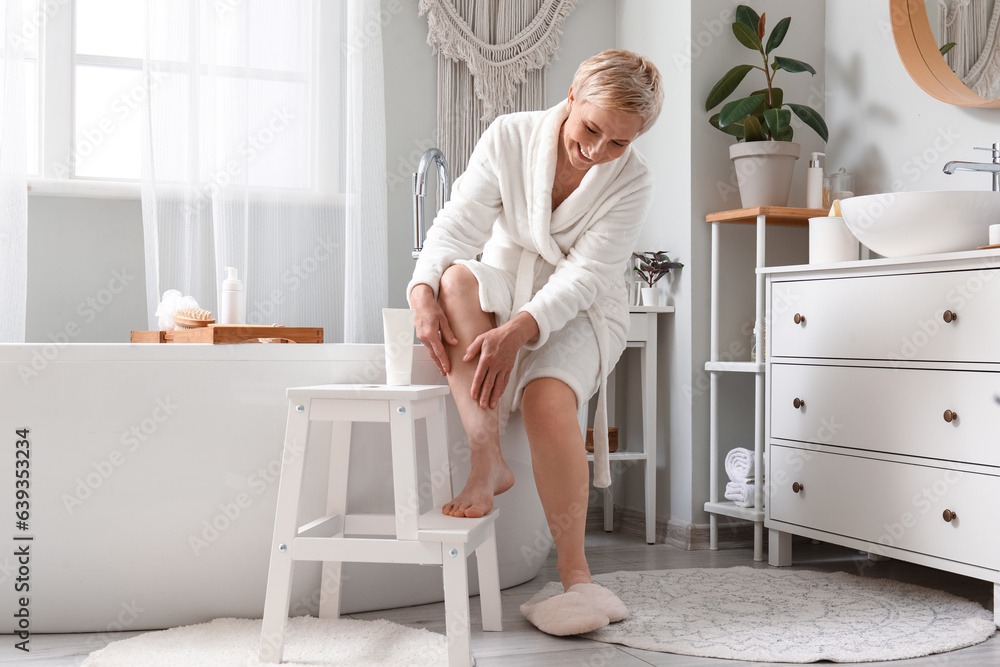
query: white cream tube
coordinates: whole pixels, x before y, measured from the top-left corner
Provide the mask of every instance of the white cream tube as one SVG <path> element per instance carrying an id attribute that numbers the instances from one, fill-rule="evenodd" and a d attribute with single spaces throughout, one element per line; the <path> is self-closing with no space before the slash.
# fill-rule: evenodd
<path id="1" fill-rule="evenodd" d="M 415 311 L 411 309 L 398 309 L 382 308 L 383 315 L 387 385 L 402 386 L 411 385 L 411 376 L 415 319 Z"/>

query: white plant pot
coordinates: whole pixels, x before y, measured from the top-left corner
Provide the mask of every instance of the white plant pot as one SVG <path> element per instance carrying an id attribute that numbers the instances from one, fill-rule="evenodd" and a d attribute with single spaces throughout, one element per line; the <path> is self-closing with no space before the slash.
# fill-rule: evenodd
<path id="1" fill-rule="evenodd" d="M 655 287 L 641 287 L 642 305 L 646 307 L 655 306 L 659 306 L 659 297 L 660 289 Z"/>
<path id="2" fill-rule="evenodd" d="M 730 155 L 736 170 L 741 200 L 743 208 L 762 206 L 787 206 L 796 161 L 800 154 L 801 146 L 793 142 L 769 141 L 735 143 L 730 146 Z"/>

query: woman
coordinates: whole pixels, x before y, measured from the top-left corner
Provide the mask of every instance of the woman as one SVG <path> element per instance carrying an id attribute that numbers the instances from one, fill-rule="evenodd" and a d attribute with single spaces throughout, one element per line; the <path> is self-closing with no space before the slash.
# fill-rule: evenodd
<path id="1" fill-rule="evenodd" d="M 416 334 L 448 380 L 471 444 L 471 473 L 465 487 L 442 511 L 453 516 L 479 517 L 491 512 L 494 497 L 510 488 L 515 481 L 501 454 L 499 436 L 510 410 L 520 409 L 531 449 L 533 473 L 558 554 L 557 567 L 566 593 L 521 608 L 530 621 L 550 634 L 573 634 L 590 631 L 626 617 L 628 611 L 613 593 L 593 583 L 584 552 L 584 531 L 589 489 L 588 468 L 577 408 L 601 390 L 596 422 L 595 486 L 606 487 L 611 483 L 607 452 L 605 378 L 624 349 L 628 316 L 623 275 L 650 203 L 652 179 L 643 159 L 630 144 L 654 123 L 662 104 L 660 77 L 653 63 L 629 51 L 607 50 L 580 64 L 566 100 L 545 111 L 516 113 L 498 117 L 481 137 L 465 171 L 455 183 L 451 200 L 436 216 L 407 290 L 411 307 L 416 310 Z"/>

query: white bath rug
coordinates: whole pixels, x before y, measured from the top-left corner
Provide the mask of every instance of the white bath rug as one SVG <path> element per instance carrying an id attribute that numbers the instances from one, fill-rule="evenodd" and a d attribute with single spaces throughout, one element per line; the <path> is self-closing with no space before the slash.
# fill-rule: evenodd
<path id="1" fill-rule="evenodd" d="M 383 620 L 324 619 L 296 617 L 288 620 L 282 667 L 439 667 L 448 663 L 446 637 L 423 629 L 418 630 Z M 81 667 L 254 667 L 258 666 L 257 653 L 261 630 L 261 619 L 220 618 L 207 623 L 151 632 L 114 643 L 89 655 Z"/>
<path id="2" fill-rule="evenodd" d="M 889 580 L 864 578 L 849 574 L 767 568 L 736 567 L 730 568 L 619 572 L 593 576 L 595 581 L 615 592 L 629 608 L 630 618 L 582 636 L 587 638 L 647 650 L 705 657 L 771 662 L 804 663 L 826 660 L 837 662 L 864 662 L 910 658 L 958 649 L 985 641 L 995 630 L 993 614 L 974 602 L 945 593 Z M 551 582 L 537 594 L 540 599 L 563 592 L 558 582 Z"/>

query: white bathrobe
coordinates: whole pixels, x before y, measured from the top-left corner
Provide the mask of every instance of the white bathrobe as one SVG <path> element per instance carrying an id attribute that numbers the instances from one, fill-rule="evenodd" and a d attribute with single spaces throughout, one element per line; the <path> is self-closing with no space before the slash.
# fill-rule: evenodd
<path id="1" fill-rule="evenodd" d="M 491 285 L 481 285 L 481 299 L 496 315 L 498 326 L 522 311 L 531 314 L 539 327 L 539 336 L 524 347 L 532 351 L 544 345 L 550 335 L 584 312 L 594 326 L 600 357 L 600 397 L 594 426 L 595 440 L 594 484 L 601 489 L 610 485 L 607 432 L 606 376 L 622 351 L 629 323 L 624 273 L 650 204 L 653 183 L 644 159 L 631 145 L 617 160 L 591 167 L 576 190 L 552 212 L 552 193 L 560 130 L 568 114 L 565 100 L 547 110 L 500 115 L 480 138 L 465 172 L 454 182 L 451 199 L 438 213 L 427 237 L 406 294 L 420 282 L 431 286 L 437 296 L 441 274 L 456 261 L 473 260 L 482 251 L 482 262 L 515 276 L 513 300 Z M 501 425 L 509 411 L 518 407 L 512 395 L 519 379 L 516 363 L 501 405 Z"/>

